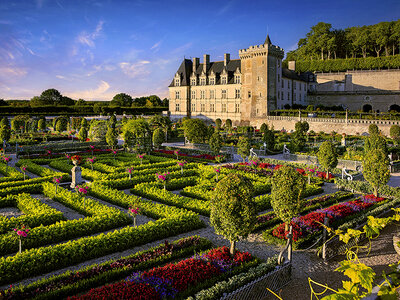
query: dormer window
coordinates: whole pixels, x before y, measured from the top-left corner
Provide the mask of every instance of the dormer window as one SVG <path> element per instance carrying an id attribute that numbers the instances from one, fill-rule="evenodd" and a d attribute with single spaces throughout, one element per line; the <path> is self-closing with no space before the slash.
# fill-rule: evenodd
<path id="1" fill-rule="evenodd" d="M 194 86 L 196 85 L 196 78 L 191 78 L 191 85 Z"/>
<path id="2" fill-rule="evenodd" d="M 206 78 L 201 78 L 200 81 L 200 85 L 206 85 Z"/>
<path id="3" fill-rule="evenodd" d="M 222 76 L 224 77 L 221 77 L 221 84 L 224 84 L 222 85 L 227 84 L 227 80 L 226 76 Z"/>
<path id="4" fill-rule="evenodd" d="M 209 84 L 211 85 L 215 85 L 215 78 L 214 77 L 209 79 Z"/>
<path id="5" fill-rule="evenodd" d="M 180 86 L 180 79 L 178 78 L 176 79 L 175 80 L 175 86 Z"/>
<path id="6" fill-rule="evenodd" d="M 241 82 L 241 76 L 239 75 L 235 75 L 234 79 L 234 83 L 236 84 L 240 84 Z"/>

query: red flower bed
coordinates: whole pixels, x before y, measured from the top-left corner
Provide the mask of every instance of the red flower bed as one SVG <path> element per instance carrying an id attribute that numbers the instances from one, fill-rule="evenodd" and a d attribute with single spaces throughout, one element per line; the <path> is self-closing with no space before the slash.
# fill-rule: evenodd
<path id="1" fill-rule="evenodd" d="M 149 300 L 157 299 L 161 299 L 160 295 L 157 292 L 153 287 L 147 284 L 142 283 L 128 282 L 123 281 L 111 285 L 107 285 L 100 288 L 92 289 L 87 293 L 83 295 L 70 297 L 68 299 L 74 300 L 77 299 L 109 299 L 111 300 L 116 299 Z"/>
<path id="2" fill-rule="evenodd" d="M 272 234 L 277 237 L 281 239 L 287 239 L 287 235 L 289 232 L 290 231 L 285 231 L 285 223 L 283 223 L 281 224 L 273 230 Z M 302 230 L 299 225 L 293 222 L 291 224 L 293 227 L 292 234 L 293 232 L 293 241 L 297 241 L 299 238 L 303 236 L 303 234 Z"/>
<path id="3" fill-rule="evenodd" d="M 316 176 L 322 179 L 326 179 L 326 172 L 316 171 Z M 331 173 L 329 173 L 328 179 L 333 179 L 334 177 L 335 176 Z"/>
<path id="4" fill-rule="evenodd" d="M 192 258 L 185 260 L 180 262 L 176 264 L 168 264 L 162 267 L 156 268 L 149 271 L 143 272 L 142 277 L 156 277 L 161 278 L 165 280 L 172 280 L 172 286 L 179 291 L 184 291 L 190 286 L 202 281 L 209 279 L 221 273 L 219 269 L 210 262 L 205 262 L 205 261 Z"/>
<path id="5" fill-rule="evenodd" d="M 237 251 L 233 260 L 230 255 L 228 247 L 220 247 L 222 248 L 213 249 L 199 256 L 197 255 L 191 258 L 183 260 L 177 263 L 170 263 L 161 267 L 157 267 L 147 271 L 134 273 L 124 281 L 91 290 L 87 293 L 79 297 L 72 297 L 68 299 L 160 299 L 164 297 L 173 297 L 179 292 L 184 291 L 189 287 L 200 283 L 219 275 L 244 262 L 247 262 L 253 259 L 249 253 Z"/>

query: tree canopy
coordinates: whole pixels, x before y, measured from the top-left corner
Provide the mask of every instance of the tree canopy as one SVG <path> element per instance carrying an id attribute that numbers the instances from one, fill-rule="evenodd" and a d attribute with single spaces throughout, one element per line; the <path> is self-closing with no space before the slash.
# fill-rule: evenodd
<path id="1" fill-rule="evenodd" d="M 330 23 L 320 22 L 312 27 L 305 37 L 300 39 L 296 50 L 288 52 L 286 60 L 319 60 L 354 57 L 362 57 L 373 56 L 378 57 L 382 55 L 389 56 L 399 53 L 400 47 L 400 19 L 396 21 L 386 22 L 381 22 L 377 24 L 366 26 L 349 27 L 344 29 L 334 29 Z"/>
<path id="2" fill-rule="evenodd" d="M 363 175 L 366 181 L 371 184 L 375 196 L 378 196 L 378 192 L 380 187 L 386 185 L 390 178 L 389 164 L 389 160 L 386 153 L 380 149 L 373 149 L 366 154 L 364 158 L 363 165 Z"/>
<path id="3" fill-rule="evenodd" d="M 223 236 L 231 242 L 230 252 L 233 256 L 235 252 L 235 242 L 242 238 L 246 238 L 251 231 L 253 230 L 256 223 L 256 219 L 257 213 L 256 208 L 256 204 L 253 198 L 253 185 L 249 179 L 239 174 L 231 173 L 218 182 L 215 188 L 215 196 L 211 201 L 211 209 L 210 220 L 211 224 L 214 228 L 216 233 Z"/>
<path id="4" fill-rule="evenodd" d="M 118 93 L 120 94 L 115 95 L 110 103 L 111 106 L 113 106 L 128 107 L 132 105 L 133 100 L 131 96 L 127 94 L 123 93 Z"/>
<path id="5" fill-rule="evenodd" d="M 183 124 L 185 137 L 188 138 L 189 141 L 193 143 L 203 143 L 205 140 L 207 136 L 207 127 L 203 121 L 199 119 L 188 119 L 183 122 Z"/>
<path id="6" fill-rule="evenodd" d="M 326 177 L 328 180 L 329 176 L 329 170 L 330 170 L 336 167 L 338 163 L 338 155 L 336 149 L 334 145 L 331 141 L 326 141 L 321 144 L 321 145 L 317 154 L 318 160 L 321 165 L 326 169 Z"/>

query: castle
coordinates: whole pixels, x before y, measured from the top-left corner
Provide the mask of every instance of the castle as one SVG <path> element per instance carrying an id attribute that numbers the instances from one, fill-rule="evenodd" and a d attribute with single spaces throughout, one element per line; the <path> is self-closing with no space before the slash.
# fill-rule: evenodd
<path id="1" fill-rule="evenodd" d="M 309 72 L 299 74 L 295 72 L 295 62 L 289 62 L 289 68 L 282 67 L 282 60 L 284 56 L 284 50 L 272 44 L 268 35 L 263 44 L 239 50 L 239 59 L 230 59 L 230 54 L 225 53 L 223 61 L 210 62 L 210 55 L 204 55 L 202 64 L 198 57 L 192 60 L 184 59 L 169 86 L 170 101 L 169 108 L 171 115 L 176 117 L 183 116 L 199 117 L 214 120 L 218 118 L 223 120 L 231 119 L 234 125 L 257 125 L 268 116 L 271 111 L 295 105 L 322 104 L 326 106 L 339 105 L 352 110 L 378 110 L 387 111 L 400 103 L 400 71 L 396 70 L 389 74 L 390 80 L 371 79 L 361 79 L 358 83 L 353 82 L 358 74 L 325 74 L 319 75 Z M 371 83 L 366 87 L 365 82 Z"/>

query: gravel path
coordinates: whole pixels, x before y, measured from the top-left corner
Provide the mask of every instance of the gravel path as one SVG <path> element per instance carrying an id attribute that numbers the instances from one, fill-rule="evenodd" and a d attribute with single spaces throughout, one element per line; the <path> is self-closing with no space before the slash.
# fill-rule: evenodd
<path id="1" fill-rule="evenodd" d="M 19 217 L 19 216 L 23 215 L 23 211 L 22 213 L 18 208 L 14 207 L 6 207 L 4 208 L 0 208 L 0 216 L 3 216 L 8 218 L 15 217 Z"/>
<path id="2" fill-rule="evenodd" d="M 39 199 L 44 203 L 49 206 L 57 210 L 62 212 L 64 216 L 67 220 L 72 220 L 76 219 L 85 218 L 85 216 L 72 209 L 67 207 L 62 204 L 47 197 L 41 194 L 33 194 L 32 197 L 35 198 Z"/>

